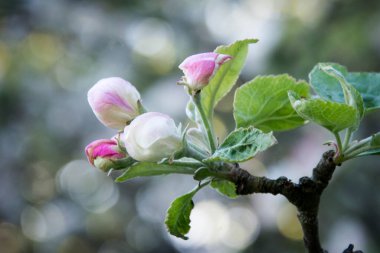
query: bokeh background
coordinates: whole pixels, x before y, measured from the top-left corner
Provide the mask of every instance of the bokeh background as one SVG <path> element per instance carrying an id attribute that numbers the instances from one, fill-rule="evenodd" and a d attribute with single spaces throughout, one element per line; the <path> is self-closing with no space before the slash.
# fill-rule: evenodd
<path id="1" fill-rule="evenodd" d="M 308 73 L 317 62 L 337 62 L 346 66 L 352 71 L 380 71 L 380 0 L 206 0 L 202 1 L 180 0 L 93 0 L 0 0 L 0 253 L 32 252 L 87 253 L 152 252 L 156 253 L 187 252 L 219 252 L 223 253 L 246 252 L 303 252 L 302 236 L 293 208 L 281 196 L 257 195 L 229 200 L 206 188 L 195 197 L 190 240 L 184 241 L 169 236 L 164 226 L 165 211 L 174 198 L 187 192 L 196 184 L 189 176 L 176 175 L 139 179 L 116 185 L 112 179 L 88 165 L 83 148 L 92 140 L 111 137 L 114 133 L 97 121 L 87 103 L 86 92 L 95 82 L 104 77 L 119 76 L 129 80 L 141 91 L 144 103 L 150 110 L 168 113 L 179 122 L 186 123 L 184 109 L 187 99 L 182 87 L 175 85 L 181 74 L 177 66 L 188 55 L 212 50 L 218 45 L 249 37 L 260 38 L 260 43 L 251 46 L 246 65 L 237 86 L 260 74 L 278 74 L 286 72 L 298 78 L 307 80 Z M 322 243 L 331 253 L 340 252 L 351 242 L 367 253 L 380 252 L 380 157 L 369 157 L 351 161 L 338 168 L 331 184 L 322 199 L 320 217 Z M 294 180 L 309 174 L 326 147 L 321 144 L 332 137 L 323 128 L 311 124 L 295 130 L 276 134 L 280 144 L 242 166 L 252 173 L 272 177 L 284 175 Z M 231 114 L 233 94 L 222 100 L 217 110 L 216 125 L 220 139 L 234 127 Z M 380 130 L 380 113 L 368 115 L 357 135 L 363 137 Z"/>

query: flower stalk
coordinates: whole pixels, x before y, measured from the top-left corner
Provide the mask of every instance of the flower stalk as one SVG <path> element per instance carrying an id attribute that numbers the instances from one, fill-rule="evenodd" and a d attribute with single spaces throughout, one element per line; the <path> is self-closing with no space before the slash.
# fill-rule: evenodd
<path id="1" fill-rule="evenodd" d="M 202 120 L 203 126 L 206 132 L 210 148 L 212 154 L 215 152 L 216 148 L 214 133 L 211 123 L 207 117 L 203 109 L 201 102 L 201 96 L 200 92 L 198 92 L 191 96 L 192 100 L 196 106 L 198 110 Z"/>

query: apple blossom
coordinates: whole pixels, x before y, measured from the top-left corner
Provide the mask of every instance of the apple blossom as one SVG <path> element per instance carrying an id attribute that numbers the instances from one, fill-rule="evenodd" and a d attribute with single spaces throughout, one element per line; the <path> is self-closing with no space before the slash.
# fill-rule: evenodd
<path id="1" fill-rule="evenodd" d="M 168 158 L 178 151 L 180 151 L 183 147 L 180 127 L 176 127 L 174 120 L 167 115 L 156 112 L 149 112 L 138 116 L 125 128 L 123 140 L 128 154 L 134 159 L 140 161 L 145 161 L 154 162 L 159 161 L 164 158 Z"/>
<path id="2" fill-rule="evenodd" d="M 88 101 L 96 117 L 106 126 L 112 128 L 121 130 L 132 120 L 140 114 L 139 102 L 140 98 L 140 94 L 134 86 L 124 79 L 117 77 L 109 77 L 111 78 L 100 79 L 88 92 Z"/>
<path id="3" fill-rule="evenodd" d="M 181 82 L 182 83 L 189 87 L 190 90 L 195 91 L 201 90 L 205 86 L 209 83 L 210 79 L 214 76 L 216 72 L 222 64 L 226 62 L 232 58 L 232 56 L 210 52 L 193 55 L 188 57 L 178 66 L 184 72 L 184 76 Z"/>
<path id="4" fill-rule="evenodd" d="M 118 146 L 117 140 L 113 139 L 100 139 L 92 142 L 86 146 L 85 151 L 89 162 L 94 166 L 104 171 L 108 171 L 114 165 L 114 161 L 125 158 L 128 156 L 122 152 Z"/>

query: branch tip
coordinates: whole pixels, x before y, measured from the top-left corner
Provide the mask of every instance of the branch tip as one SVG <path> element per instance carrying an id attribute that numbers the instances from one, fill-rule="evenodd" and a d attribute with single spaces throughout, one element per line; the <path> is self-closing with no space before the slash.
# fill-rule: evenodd
<path id="1" fill-rule="evenodd" d="M 348 248 L 343 251 L 343 253 L 362 253 L 364 252 L 360 250 L 354 251 L 354 246 L 353 244 L 349 244 Z"/>

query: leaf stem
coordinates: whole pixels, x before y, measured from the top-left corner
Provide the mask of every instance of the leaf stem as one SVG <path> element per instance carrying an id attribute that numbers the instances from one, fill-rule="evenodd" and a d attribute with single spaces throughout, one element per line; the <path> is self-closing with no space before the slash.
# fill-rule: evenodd
<path id="1" fill-rule="evenodd" d="M 203 188 L 203 187 L 208 185 L 208 183 L 209 185 L 211 181 L 206 181 L 204 182 L 199 184 L 196 190 L 197 191 L 198 191 Z"/>
<path id="2" fill-rule="evenodd" d="M 201 162 L 208 157 L 198 148 L 194 145 L 190 143 L 187 143 L 186 146 L 186 153 L 185 155 L 195 159 Z"/>
<path id="3" fill-rule="evenodd" d="M 186 167 L 194 168 L 196 169 L 200 167 L 204 166 L 204 164 L 199 162 L 185 161 L 176 160 L 169 163 L 168 164 L 181 166 Z"/>
<path id="4" fill-rule="evenodd" d="M 352 130 L 353 129 L 349 128 L 346 130 L 345 139 L 344 137 L 343 148 L 342 146 L 343 150 L 342 151 L 346 150 L 348 146 L 351 139 L 352 134 Z"/>
<path id="5" fill-rule="evenodd" d="M 334 131 L 334 135 L 336 139 L 338 147 L 338 151 L 339 153 L 337 155 L 338 158 L 342 153 L 342 143 L 339 133 L 335 132 Z"/>
<path id="6" fill-rule="evenodd" d="M 361 140 L 350 146 L 345 150 L 345 154 L 346 152 L 347 154 L 352 152 L 370 143 L 372 139 L 372 136 L 370 136 L 366 138 Z"/>
<path id="7" fill-rule="evenodd" d="M 200 97 L 200 92 L 198 92 L 191 96 L 191 97 L 199 112 L 202 120 L 203 126 L 206 131 L 210 147 L 212 155 L 215 152 L 216 148 L 214 134 L 211 124 L 204 111 L 201 102 Z"/>
<path id="8" fill-rule="evenodd" d="M 361 146 L 363 147 L 359 147 L 356 149 L 352 150 L 348 153 L 346 153 L 344 158 L 343 161 L 344 161 L 354 158 L 361 153 L 363 153 L 363 152 L 371 150 L 373 148 L 370 146 Z"/>

